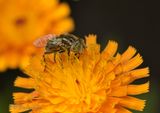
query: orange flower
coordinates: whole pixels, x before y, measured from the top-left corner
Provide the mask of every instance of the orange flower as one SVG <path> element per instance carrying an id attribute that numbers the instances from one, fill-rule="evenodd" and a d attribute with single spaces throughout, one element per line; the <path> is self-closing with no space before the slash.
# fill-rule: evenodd
<path id="1" fill-rule="evenodd" d="M 74 26 L 73 24 L 73 20 L 69 17 L 70 11 L 68 4 L 64 3 L 59 3 L 59 0 L 30 0 L 32 1 L 24 0 L 1 0 L 0 3 L 0 17 L 1 15 L 0 22 L 0 71 L 3 71 L 8 68 L 12 68 L 23 67 L 28 63 L 29 57 L 37 51 L 32 45 L 32 42 L 38 37 L 48 33 L 59 34 L 72 31 Z"/>
<path id="2" fill-rule="evenodd" d="M 123 54 L 119 54 L 115 55 L 117 48 L 118 44 L 114 41 L 110 41 L 105 49 L 100 53 L 100 46 L 96 42 L 96 35 L 89 35 L 86 39 L 86 43 L 87 47 L 78 59 L 72 52 L 68 57 L 67 53 L 57 54 L 56 57 L 56 63 L 53 59 L 53 54 L 45 55 L 45 62 L 40 54 L 31 59 L 31 64 L 25 69 L 25 73 L 28 74 L 29 78 L 18 77 L 15 82 L 15 86 L 30 89 L 35 89 L 30 93 L 25 93 L 19 92 L 13 94 L 14 98 L 14 104 L 10 106 L 11 113 L 17 113 L 26 111 L 31 109 L 31 113 L 94 113 L 132 113 L 126 108 L 142 111 L 145 105 L 145 100 L 143 100 L 133 97 L 133 95 L 137 95 L 148 92 L 149 82 L 139 85 L 130 84 L 135 80 L 142 78 L 147 77 L 149 72 L 148 68 L 136 69 L 143 61 L 139 54 L 135 55 L 136 51 L 133 47 L 129 46 L 129 47 Z"/>

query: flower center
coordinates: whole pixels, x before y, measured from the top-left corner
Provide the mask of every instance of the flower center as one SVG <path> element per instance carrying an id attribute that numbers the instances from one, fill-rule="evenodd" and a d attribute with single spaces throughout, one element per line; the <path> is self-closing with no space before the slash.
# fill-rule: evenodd
<path id="1" fill-rule="evenodd" d="M 80 84 L 79 80 L 76 79 L 77 86 L 78 85 Z"/>
<path id="2" fill-rule="evenodd" d="M 27 19 L 24 17 L 19 17 L 21 18 L 17 18 L 15 21 L 15 25 L 18 27 L 23 26 L 27 23 Z"/>

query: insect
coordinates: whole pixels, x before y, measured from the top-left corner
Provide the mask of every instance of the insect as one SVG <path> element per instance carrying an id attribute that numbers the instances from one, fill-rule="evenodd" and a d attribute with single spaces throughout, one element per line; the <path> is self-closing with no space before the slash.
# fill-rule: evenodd
<path id="1" fill-rule="evenodd" d="M 78 37 L 72 34 L 65 33 L 65 34 L 58 35 L 58 36 L 50 34 L 48 35 L 46 35 L 36 40 L 33 44 L 37 47 L 45 47 L 45 54 L 48 54 L 52 53 L 56 54 L 57 52 L 60 53 L 67 51 L 69 55 L 71 51 L 75 53 L 75 54 L 79 54 L 83 52 L 83 51 L 86 47 L 86 45 L 84 39 Z"/>

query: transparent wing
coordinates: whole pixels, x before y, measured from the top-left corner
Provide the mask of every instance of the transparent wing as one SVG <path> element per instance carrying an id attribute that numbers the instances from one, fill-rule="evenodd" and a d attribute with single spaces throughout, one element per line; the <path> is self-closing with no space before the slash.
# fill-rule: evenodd
<path id="1" fill-rule="evenodd" d="M 35 40 L 33 43 L 34 46 L 37 47 L 42 48 L 40 47 L 45 47 L 49 39 L 55 38 L 57 36 L 54 34 L 49 34 L 44 36 L 43 36 Z"/>

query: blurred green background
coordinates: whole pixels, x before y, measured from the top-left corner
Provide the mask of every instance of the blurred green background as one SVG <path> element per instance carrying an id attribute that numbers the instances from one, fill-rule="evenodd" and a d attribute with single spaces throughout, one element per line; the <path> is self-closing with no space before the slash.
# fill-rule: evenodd
<path id="1" fill-rule="evenodd" d="M 136 81 L 136 83 L 143 82 L 150 80 L 150 93 L 137 96 L 143 99 L 147 100 L 147 104 L 143 113 L 159 113 L 160 95 L 159 97 L 160 89 L 160 60 L 158 60 L 160 57 L 160 53 L 158 50 L 160 46 L 158 37 L 154 33 L 156 32 L 152 28 L 152 24 L 150 18 L 150 13 L 155 13 L 148 11 L 148 5 L 144 1 L 118 0 L 61 0 L 67 2 L 68 2 L 71 8 L 72 12 L 71 16 L 75 19 L 75 30 L 73 33 L 82 37 L 90 33 L 97 34 L 98 38 L 98 42 L 104 47 L 108 40 L 116 40 L 119 44 L 119 51 L 122 52 L 130 45 L 134 46 L 143 57 L 144 61 L 142 67 L 146 66 L 150 66 L 150 77 L 142 80 Z M 19 70 L 9 70 L 6 72 L 0 73 L 0 113 L 8 113 L 8 106 L 12 101 L 12 92 L 16 90 L 13 86 L 13 83 L 16 77 L 24 74 Z M 134 113 L 140 113 L 142 112 L 134 111 Z"/>

